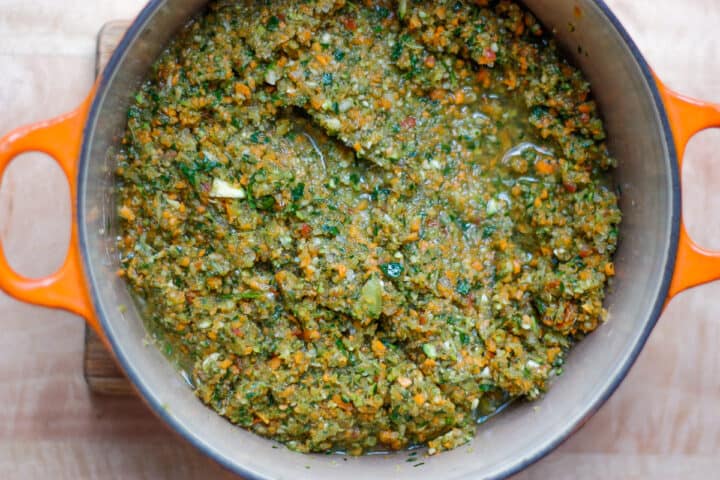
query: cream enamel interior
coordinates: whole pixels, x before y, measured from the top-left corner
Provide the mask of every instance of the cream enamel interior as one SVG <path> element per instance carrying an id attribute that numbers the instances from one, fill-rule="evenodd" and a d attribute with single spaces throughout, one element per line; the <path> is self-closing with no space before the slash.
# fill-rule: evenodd
<path id="1" fill-rule="evenodd" d="M 80 180 L 79 219 L 87 272 L 97 311 L 119 359 L 153 407 L 191 441 L 233 470 L 262 478 L 322 479 L 401 478 L 492 478 L 506 475 L 540 456 L 579 426 L 611 391 L 627 369 L 644 340 L 665 297 L 663 282 L 674 253 L 673 230 L 678 223 L 671 156 L 661 114 L 649 81 L 631 49 L 600 6 L 592 0 L 526 0 L 526 5 L 549 27 L 591 81 L 606 122 L 612 152 L 620 162 L 615 176 L 622 190 L 621 205 L 624 216 L 616 261 L 617 279 L 606 300 L 610 313 L 609 321 L 573 350 L 563 375 L 543 399 L 530 405 L 520 402 L 482 426 L 472 444 L 428 459 L 420 468 L 406 462 L 407 453 L 347 459 L 332 455 L 299 455 L 234 426 L 198 401 L 176 370 L 159 351 L 145 342 L 146 331 L 123 282 L 114 273 L 118 267 L 115 240 L 112 147 L 123 132 L 126 111 L 134 92 L 168 39 L 204 4 L 204 0 L 167 0 L 152 2 L 136 23 L 123 51 L 116 55 L 105 75 L 87 127 Z"/>

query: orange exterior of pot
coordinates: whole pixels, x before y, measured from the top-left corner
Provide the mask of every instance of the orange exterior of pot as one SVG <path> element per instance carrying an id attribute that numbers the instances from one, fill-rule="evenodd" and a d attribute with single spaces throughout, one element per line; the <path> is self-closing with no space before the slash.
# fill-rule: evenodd
<path id="1" fill-rule="evenodd" d="M 706 129 L 720 126 L 720 105 L 702 101 L 683 96 L 667 88 L 660 80 L 655 78 L 669 119 L 675 142 L 681 177 L 682 174 L 683 157 L 689 140 L 696 134 Z M 720 252 L 707 250 L 699 246 L 691 239 L 683 222 L 681 220 L 678 249 L 673 277 L 668 295 L 668 300 L 685 289 L 715 280 L 720 279 Z"/>
<path id="2" fill-rule="evenodd" d="M 94 94 L 94 89 L 86 100 L 74 111 L 64 115 L 17 129 L 0 139 L 0 179 L 11 161 L 20 154 L 35 151 L 46 153 L 58 163 L 69 182 L 72 213 L 72 223 L 69 249 L 65 260 L 59 270 L 49 276 L 33 279 L 24 277 L 13 270 L 7 261 L 0 241 L 0 288 L 10 295 L 22 301 L 37 305 L 67 310 L 83 317 L 105 342 L 107 342 L 95 315 L 88 287 L 84 275 L 78 238 L 77 211 L 77 199 L 78 179 L 77 170 L 83 138 L 83 131 L 89 108 Z"/>

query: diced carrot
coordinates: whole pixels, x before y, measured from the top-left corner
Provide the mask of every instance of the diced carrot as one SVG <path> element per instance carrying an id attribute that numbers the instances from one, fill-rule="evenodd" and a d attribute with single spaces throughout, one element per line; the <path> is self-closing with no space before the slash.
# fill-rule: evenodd
<path id="1" fill-rule="evenodd" d="M 613 263 L 611 262 L 607 262 L 604 268 L 604 271 L 607 276 L 614 276 L 615 274 L 615 268 Z"/>
<path id="2" fill-rule="evenodd" d="M 379 357 L 381 357 L 385 355 L 386 349 L 385 345 L 380 341 L 376 339 L 373 339 L 371 343 L 371 347 L 373 352 Z"/>
<path id="3" fill-rule="evenodd" d="M 588 102 L 589 103 L 584 103 L 579 106 L 578 109 L 579 112 L 586 114 L 590 113 L 593 109 L 593 105 L 592 104 Z"/>
<path id="4" fill-rule="evenodd" d="M 305 330 L 303 333 L 303 339 L 307 342 L 318 340 L 321 336 L 320 332 L 317 330 Z"/>
<path id="5" fill-rule="evenodd" d="M 234 87 L 235 93 L 243 96 L 244 98 L 249 99 L 251 96 L 251 92 L 249 88 L 249 87 L 244 84 L 240 83 L 236 83 Z"/>
<path id="6" fill-rule="evenodd" d="M 445 97 L 445 91 L 441 89 L 435 89 L 430 92 L 430 96 L 431 100 L 438 101 Z"/>
<path id="7" fill-rule="evenodd" d="M 321 109 L 324 103 L 324 100 L 321 96 L 317 95 L 311 98 L 311 104 L 314 109 L 319 110 Z"/>
<path id="8" fill-rule="evenodd" d="M 332 267 L 338 272 L 338 280 L 341 280 L 345 278 L 347 273 L 347 268 L 344 264 L 338 263 L 340 264 L 336 264 Z"/>
<path id="9" fill-rule="evenodd" d="M 353 410 L 353 405 L 350 403 L 346 402 L 341 398 L 339 394 L 335 394 L 334 396 L 333 394 L 332 400 L 336 405 L 345 411 L 348 412 Z"/>
<path id="10" fill-rule="evenodd" d="M 126 206 L 122 206 L 119 210 L 119 216 L 128 221 L 134 221 L 136 217 L 134 213 L 130 208 Z"/>
<path id="11" fill-rule="evenodd" d="M 539 174 L 544 175 L 551 175 L 554 171 L 554 165 L 553 165 L 545 160 L 541 159 L 541 160 L 537 161 L 535 165 L 536 170 Z"/>

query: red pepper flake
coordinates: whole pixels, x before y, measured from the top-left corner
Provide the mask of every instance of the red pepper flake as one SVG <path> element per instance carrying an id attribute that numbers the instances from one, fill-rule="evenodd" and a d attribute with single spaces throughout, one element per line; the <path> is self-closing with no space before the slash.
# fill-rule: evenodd
<path id="1" fill-rule="evenodd" d="M 311 226 L 307 224 L 303 224 L 299 229 L 299 233 L 301 237 L 306 239 L 310 237 L 312 233 L 312 228 Z"/>
<path id="2" fill-rule="evenodd" d="M 357 28 L 357 24 L 354 18 L 348 17 L 344 17 L 341 21 L 347 30 L 351 31 L 355 31 Z"/>
<path id="3" fill-rule="evenodd" d="M 576 5 L 574 8 L 573 13 L 574 11 L 574 16 L 577 18 L 581 18 L 583 15 L 583 13 L 580 7 Z"/>
<path id="4" fill-rule="evenodd" d="M 402 128 L 409 129 L 413 128 L 416 126 L 417 122 L 415 118 L 411 116 L 409 116 L 403 120 L 400 124 Z"/>
<path id="5" fill-rule="evenodd" d="M 577 190 L 577 186 L 573 183 L 572 183 L 567 182 L 563 183 L 564 188 L 570 193 L 575 193 Z"/>

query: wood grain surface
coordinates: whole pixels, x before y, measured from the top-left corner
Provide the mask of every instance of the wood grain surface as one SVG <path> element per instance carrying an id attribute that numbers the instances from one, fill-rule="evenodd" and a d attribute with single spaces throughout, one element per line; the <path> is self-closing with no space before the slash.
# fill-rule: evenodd
<path id="1" fill-rule="evenodd" d="M 197 479 L 234 478 L 172 433 L 135 397 L 93 396 L 83 378 L 84 327 L 81 320 L 69 314 L 24 305 L 0 294 L 0 454 L 0 479 Z M 681 294 L 671 302 L 628 378 L 589 423 L 553 453 L 515 478 L 519 479 L 689 479 L 720 478 L 720 348 L 720 281 Z M 75 106 L 89 90 L 93 80 L 96 35 L 104 23 L 115 18 L 130 18 L 143 6 L 144 0 L 99 0 L 75 3 L 68 0 L 0 0 L 0 133 L 22 124 L 58 114 Z M 720 103 L 720 52 L 719 48 L 720 0 L 607 0 L 658 74 L 675 89 Z M 0 235 L 13 265 L 27 275 L 42 275 L 53 271 L 62 262 L 69 232 L 69 203 L 64 179 L 52 162 L 40 155 L 25 155 L 10 167 L 0 190 Z M 720 135 L 715 131 L 702 134 L 691 144 L 684 169 L 684 212 L 690 233 L 703 246 L 720 248 L 720 177 Z"/>

